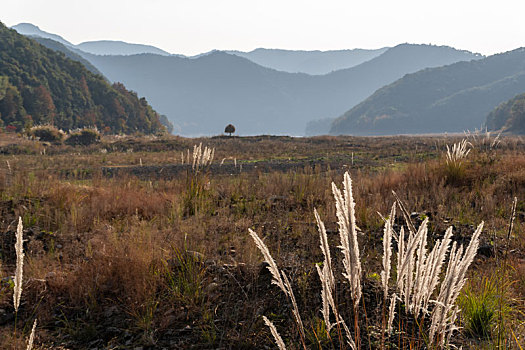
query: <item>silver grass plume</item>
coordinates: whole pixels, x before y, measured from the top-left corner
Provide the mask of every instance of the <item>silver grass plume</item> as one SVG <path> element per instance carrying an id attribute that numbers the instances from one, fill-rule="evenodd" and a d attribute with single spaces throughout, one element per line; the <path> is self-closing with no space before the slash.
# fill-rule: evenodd
<path id="1" fill-rule="evenodd" d="M 324 257 L 323 268 L 324 269 L 325 265 L 328 272 L 329 285 L 332 289 L 334 286 L 334 279 L 332 266 L 331 261 L 331 255 L 326 231 L 325 226 L 318 213 L 314 207 L 314 212 L 315 218 L 317 222 L 318 227 L 320 236 L 320 247 L 322 251 Z"/>
<path id="2" fill-rule="evenodd" d="M 327 328 L 327 334 L 329 334 L 332 328 L 338 324 L 341 324 L 346 334 L 347 338 L 347 342 L 351 349 L 355 350 L 356 346 L 351 333 L 345 322 L 339 314 L 333 298 L 332 289 L 329 284 L 330 277 L 328 276 L 329 272 L 325 264 L 322 269 L 316 264 L 316 268 L 321 280 L 322 286 L 321 296 L 322 298 L 322 307 L 321 311 Z M 330 320 L 330 307 L 335 315 L 336 322 L 332 323 Z"/>
<path id="3" fill-rule="evenodd" d="M 394 293 L 390 299 L 389 312 L 389 316 L 387 326 L 387 333 L 390 334 L 392 333 L 394 317 L 395 317 L 395 310 L 397 295 Z"/>
<path id="4" fill-rule="evenodd" d="M 409 235 L 406 248 L 404 248 L 404 242 L 403 245 L 403 253 L 400 258 L 398 256 L 398 272 L 397 283 L 398 289 L 402 283 L 403 284 L 402 280 L 406 277 L 407 282 L 408 286 L 406 284 L 404 288 L 411 288 L 412 284 L 413 273 L 414 259 L 413 255 L 419 245 L 421 239 L 423 235 L 426 235 L 426 229 L 428 221 L 428 218 L 426 218 L 421 225 L 418 230 L 416 234 L 410 232 Z M 404 230 L 402 230 L 402 234 L 400 234 L 399 242 L 401 243 L 404 238 Z M 401 254 L 401 248 L 400 251 Z"/>
<path id="5" fill-rule="evenodd" d="M 322 299 L 322 315 L 327 328 L 327 333 L 329 333 L 332 327 L 332 324 L 330 320 L 330 313 L 331 297 L 334 285 L 334 278 L 331 263 L 330 251 L 325 227 L 316 209 L 314 207 L 314 215 L 317 222 L 320 238 L 320 247 L 324 257 L 323 266 L 322 271 L 318 264 L 316 268 L 321 281 L 322 287 L 321 295 Z"/>
<path id="6" fill-rule="evenodd" d="M 272 284 L 276 284 L 281 290 L 287 294 L 286 288 L 285 286 L 278 268 L 276 264 L 267 247 L 257 234 L 257 233 L 250 229 L 248 229 L 250 235 L 259 249 L 263 255 L 265 262 L 268 263 L 267 269 L 269 270 L 273 278 L 272 280 Z"/>
<path id="7" fill-rule="evenodd" d="M 335 287 L 335 281 L 331 261 L 331 257 L 327 234 L 324 224 L 319 215 L 316 209 L 314 209 L 314 214 L 318 225 L 320 237 L 320 247 L 323 253 L 324 258 L 322 270 L 317 264 L 316 269 L 320 278 L 322 286 L 321 296 L 322 300 L 322 307 L 321 312 L 327 328 L 327 334 L 329 334 L 332 328 L 338 324 L 341 324 L 347 336 L 347 342 L 352 349 L 356 349 L 355 343 L 353 339 L 350 331 L 346 324 L 338 312 L 333 296 L 333 291 Z M 330 307 L 335 315 L 336 322 L 333 324 L 330 320 Z"/>
<path id="8" fill-rule="evenodd" d="M 198 170 L 198 167 L 202 154 L 202 151 L 201 146 L 202 148 L 202 143 L 200 143 L 199 146 L 195 145 L 194 144 L 193 153 L 193 160 L 192 169 L 195 170 L 196 166 Z"/>
<path id="9" fill-rule="evenodd" d="M 17 312 L 19 307 L 22 291 L 23 269 L 24 252 L 23 251 L 23 226 L 21 216 L 19 218 L 16 235 L 16 239 L 15 248 L 17 258 L 16 261 L 16 268 L 14 282 L 14 289 L 13 300 L 14 304 L 15 312 Z"/>
<path id="10" fill-rule="evenodd" d="M 439 282 L 440 273 L 447 254 L 448 250 L 450 246 L 452 235 L 452 227 L 449 227 L 446 232 L 443 240 L 437 242 L 431 254 L 430 260 L 427 264 L 426 269 L 428 271 L 423 282 L 423 285 L 426 286 L 425 292 L 422 296 L 422 309 L 426 312 L 432 294 Z"/>
<path id="11" fill-rule="evenodd" d="M 344 277 L 347 278 L 350 284 L 352 297 L 354 302 L 354 307 L 358 306 L 361 296 L 361 267 L 359 249 L 357 239 L 357 233 L 355 215 L 355 204 L 352 192 L 352 182 L 348 172 L 345 171 L 343 183 L 343 194 L 332 181 L 332 189 L 336 204 L 336 210 L 338 221 L 341 244 L 339 248 L 343 251 L 343 265 L 345 270 Z"/>
<path id="12" fill-rule="evenodd" d="M 303 340 L 305 337 L 304 330 L 304 326 L 299 312 L 298 307 L 293 291 L 291 284 L 287 276 L 284 272 L 285 271 L 281 271 L 286 289 L 287 289 L 286 293 L 291 301 L 292 305 L 292 310 L 300 332 Z"/>
<path id="13" fill-rule="evenodd" d="M 397 274 L 396 279 L 397 277 L 396 283 L 397 289 L 402 291 L 404 286 L 404 276 L 400 274 L 401 267 L 404 263 L 403 259 L 405 254 L 405 234 L 404 227 L 401 227 L 398 242 L 397 264 Z"/>
<path id="14" fill-rule="evenodd" d="M 445 276 L 441 286 L 437 300 L 435 301 L 436 305 L 432 312 L 432 320 L 429 337 L 432 343 L 437 333 L 442 335 L 440 342 L 442 346 L 450 339 L 451 334 L 456 328 L 454 324 L 458 310 L 455 302 L 460 292 L 467 280 L 466 273 L 476 254 L 479 246 L 479 239 L 484 225 L 483 221 L 477 228 L 473 235 L 469 244 L 463 253 L 463 247 L 456 248 L 456 242 L 453 243 Z"/>
<path id="15" fill-rule="evenodd" d="M 36 318 L 33 324 L 32 330 L 29 338 L 28 343 L 26 350 L 31 350 L 33 346 L 34 339 L 37 322 Z"/>
<path id="16" fill-rule="evenodd" d="M 274 338 L 276 343 L 280 350 L 286 350 L 286 347 L 281 337 L 273 324 L 269 319 L 264 316 L 262 316 L 265 323 L 270 329 L 271 332 Z"/>
<path id="17" fill-rule="evenodd" d="M 397 288 L 404 300 L 408 311 L 418 317 L 421 312 L 427 313 L 429 301 L 432 295 L 439 282 L 439 278 L 444 261 L 450 245 L 452 234 L 452 228 L 447 229 L 444 238 L 436 242 L 429 255 L 426 251 L 428 227 L 428 219 L 425 219 L 419 228 L 416 235 L 410 233 L 405 248 L 404 235 L 404 231 L 402 228 L 398 242 L 398 265 Z"/>
<path id="18" fill-rule="evenodd" d="M 428 221 L 424 223 L 423 231 L 420 239 L 418 243 L 418 248 L 416 252 L 417 260 L 415 260 L 415 274 L 411 288 L 411 303 L 409 304 L 409 308 L 417 317 L 416 305 L 417 307 L 416 299 L 419 299 L 419 297 L 424 291 L 425 286 L 423 284 L 426 260 L 427 260 L 427 249 L 426 251 L 428 228 Z"/>
<path id="19" fill-rule="evenodd" d="M 278 267 L 270 253 L 267 247 L 257 234 L 257 233 L 250 229 L 248 229 L 250 235 L 253 239 L 256 245 L 264 256 L 265 262 L 267 262 L 269 266 L 267 267 L 273 277 L 272 284 L 276 284 L 285 294 L 290 300 L 292 304 L 294 317 L 298 326 L 302 339 L 304 339 L 304 327 L 300 315 L 291 284 L 289 280 L 284 271 L 279 271 Z"/>
<path id="20" fill-rule="evenodd" d="M 470 143 L 465 138 L 459 142 L 454 144 L 450 147 L 446 145 L 447 150 L 446 159 L 447 164 L 457 165 L 461 164 L 461 161 L 466 158 L 470 151 L 467 147 Z"/>
<path id="21" fill-rule="evenodd" d="M 321 312 L 326 326 L 326 330 L 328 334 L 329 334 L 333 326 L 330 320 L 330 304 L 329 295 L 330 291 L 329 278 L 326 274 L 326 269 L 323 265 L 322 271 L 318 264 L 315 265 L 321 282 L 322 288 L 321 292 L 322 306 Z"/>
<path id="22" fill-rule="evenodd" d="M 383 270 L 381 273 L 381 279 L 384 292 L 384 298 L 386 302 L 388 295 L 388 282 L 390 278 L 392 248 L 392 243 L 393 226 L 395 218 L 396 204 L 394 203 L 390 213 L 390 217 L 386 220 L 384 229 L 383 242 L 383 249 L 384 251 L 382 263 L 383 263 Z"/>
<path id="23" fill-rule="evenodd" d="M 193 151 L 193 157 L 192 170 L 198 171 L 199 167 L 207 166 L 211 164 L 214 158 L 215 148 L 210 148 L 206 146 L 202 149 L 202 142 L 198 146 L 194 144 Z M 189 156 L 189 149 L 188 151 L 188 158 Z"/>

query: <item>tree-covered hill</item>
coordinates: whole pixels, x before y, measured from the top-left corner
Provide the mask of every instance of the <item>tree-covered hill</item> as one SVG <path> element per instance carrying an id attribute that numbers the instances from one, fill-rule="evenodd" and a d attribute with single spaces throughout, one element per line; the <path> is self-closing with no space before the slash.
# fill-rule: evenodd
<path id="1" fill-rule="evenodd" d="M 488 130 L 493 131 L 499 131 L 516 134 L 525 134 L 525 92 L 501 104 L 492 111 L 487 117 L 486 125 Z"/>
<path id="2" fill-rule="evenodd" d="M 461 62 L 442 67 L 427 69 L 406 76 L 378 90 L 371 96 L 334 121 L 331 128 L 331 134 L 378 135 L 404 133 L 424 133 L 461 132 L 468 129 L 480 128 L 485 122 L 487 114 L 499 104 L 525 90 L 525 48 L 512 51 L 469 62 Z"/>
<path id="3" fill-rule="evenodd" d="M 159 120 L 159 116 L 151 107 L 143 97 L 139 99 L 136 93 L 129 91 L 121 84 L 110 85 L 102 76 L 91 72 L 79 62 L 69 59 L 62 53 L 46 48 L 32 39 L 19 34 L 0 23 L 0 123 L 4 126 L 11 125 L 19 130 L 29 125 L 51 124 L 66 130 L 90 126 L 95 126 L 104 131 L 114 133 L 132 133 L 137 132 L 154 133 L 164 129 Z"/>

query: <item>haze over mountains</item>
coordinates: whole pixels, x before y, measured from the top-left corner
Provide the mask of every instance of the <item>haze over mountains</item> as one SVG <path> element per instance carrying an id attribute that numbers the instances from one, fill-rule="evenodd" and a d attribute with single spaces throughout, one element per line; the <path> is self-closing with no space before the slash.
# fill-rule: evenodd
<path id="1" fill-rule="evenodd" d="M 525 57 L 516 52 L 488 57 L 443 46 L 402 44 L 394 47 L 375 50 L 297 51 L 270 49 L 258 49 L 250 52 L 228 51 L 214 51 L 191 57 L 170 54 L 153 46 L 107 41 L 100 41 L 74 45 L 59 36 L 41 31 L 37 26 L 21 24 L 13 27 L 26 35 L 46 37 L 61 42 L 64 46 L 46 40 L 39 40 L 45 45 L 59 51 L 69 50 L 113 82 L 118 81 L 147 98 L 156 110 L 166 115 L 175 127 L 175 133 L 190 136 L 220 134 L 226 124 L 233 123 L 241 135 L 258 134 L 275 134 L 304 135 L 306 125 L 312 134 L 348 134 L 371 135 L 405 133 L 428 133 L 461 131 L 479 127 L 485 122 L 487 114 L 500 103 L 524 91 L 523 76 Z"/>
<path id="2" fill-rule="evenodd" d="M 292 73 L 305 73 L 315 75 L 328 73 L 340 69 L 352 67 L 378 56 L 389 48 L 384 48 L 373 50 L 356 49 L 350 50 L 315 51 L 302 51 L 259 48 L 250 52 L 234 51 L 224 51 L 231 54 L 246 58 L 264 67 Z M 150 45 L 136 44 L 110 40 L 89 41 L 75 45 L 58 35 L 41 30 L 38 26 L 28 23 L 21 23 L 11 27 L 21 34 L 31 36 L 52 39 L 76 51 L 77 50 L 97 55 L 130 55 L 148 53 L 168 56 L 173 55 L 168 52 Z M 193 58 L 198 58 L 213 53 L 214 51 L 192 56 L 186 56 L 177 54 L 174 56 Z"/>
<path id="3" fill-rule="evenodd" d="M 301 73 L 287 73 L 265 68 L 246 59 L 222 52 L 216 52 L 194 59 L 146 54 L 130 56 L 107 56 L 83 55 L 92 63 L 111 81 L 120 81 L 147 98 L 162 114 L 166 114 L 175 126 L 175 131 L 185 135 L 213 134 L 221 131 L 227 123 L 233 123 L 242 134 L 258 134 L 262 133 L 303 135 L 307 122 L 314 119 L 337 116 L 364 99 L 379 88 L 409 73 L 427 67 L 434 67 L 462 60 L 479 58 L 471 53 L 444 47 L 405 44 L 390 49 L 378 57 L 354 67 L 323 75 L 314 76 Z"/>

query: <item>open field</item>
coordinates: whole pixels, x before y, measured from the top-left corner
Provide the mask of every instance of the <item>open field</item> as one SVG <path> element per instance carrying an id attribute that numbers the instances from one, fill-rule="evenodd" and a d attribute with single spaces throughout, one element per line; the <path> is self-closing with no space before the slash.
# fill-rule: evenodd
<path id="1" fill-rule="evenodd" d="M 34 319 L 38 319 L 35 348 L 90 349 L 223 349 L 278 348 L 262 316 L 270 318 L 289 349 L 330 349 L 349 348 L 337 326 L 327 335 L 322 309 L 321 286 L 316 269 L 323 261 L 314 209 L 318 211 L 325 224 L 335 269 L 336 304 L 355 336 L 358 328 L 360 349 L 422 349 L 435 347 L 428 340 L 428 319 L 413 318 L 400 301 L 391 334 L 383 334 L 386 308 L 381 283 L 384 220 L 395 201 L 394 190 L 407 208 L 411 220 L 418 226 L 428 217 L 428 250 L 453 225 L 453 241 L 466 246 L 479 223 L 485 221 L 477 254 L 468 272 L 469 279 L 456 301 L 462 310 L 456 322 L 461 328 L 451 339 L 452 344 L 465 348 L 519 349 L 525 345 L 524 309 L 525 289 L 525 139 L 507 136 L 491 148 L 494 138 L 469 136 L 470 153 L 460 163 L 446 163 L 446 146 L 461 141 L 461 137 L 327 137 L 305 138 L 276 137 L 150 138 L 104 138 L 100 144 L 84 147 L 45 144 L 0 134 L 0 348 L 24 350 Z M 340 187 L 346 170 L 352 176 L 362 275 L 363 294 L 358 309 L 353 310 L 350 287 L 342 275 L 338 222 L 331 182 Z M 263 239 L 277 264 L 289 276 L 304 326 L 304 336 L 295 324 L 291 303 L 278 286 L 271 284 L 272 277 L 247 229 L 252 229 Z M 25 259 L 23 293 L 17 314 L 13 307 L 13 280 L 16 262 L 15 233 L 19 215 L 23 223 Z M 192 170 L 194 144 L 215 148 L 213 164 Z M 398 234 L 405 221 L 399 210 L 392 227 Z M 513 229 L 509 232 L 513 201 L 517 197 Z M 396 261 L 397 244 L 393 244 L 393 261 Z"/>

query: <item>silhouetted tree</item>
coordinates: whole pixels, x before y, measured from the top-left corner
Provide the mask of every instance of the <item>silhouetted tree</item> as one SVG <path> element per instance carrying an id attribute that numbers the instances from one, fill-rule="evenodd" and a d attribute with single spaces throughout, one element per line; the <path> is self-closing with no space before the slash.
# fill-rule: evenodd
<path id="1" fill-rule="evenodd" d="M 231 135 L 231 134 L 235 132 L 235 128 L 232 124 L 228 124 L 225 129 L 225 133 L 228 133 L 230 137 Z"/>

